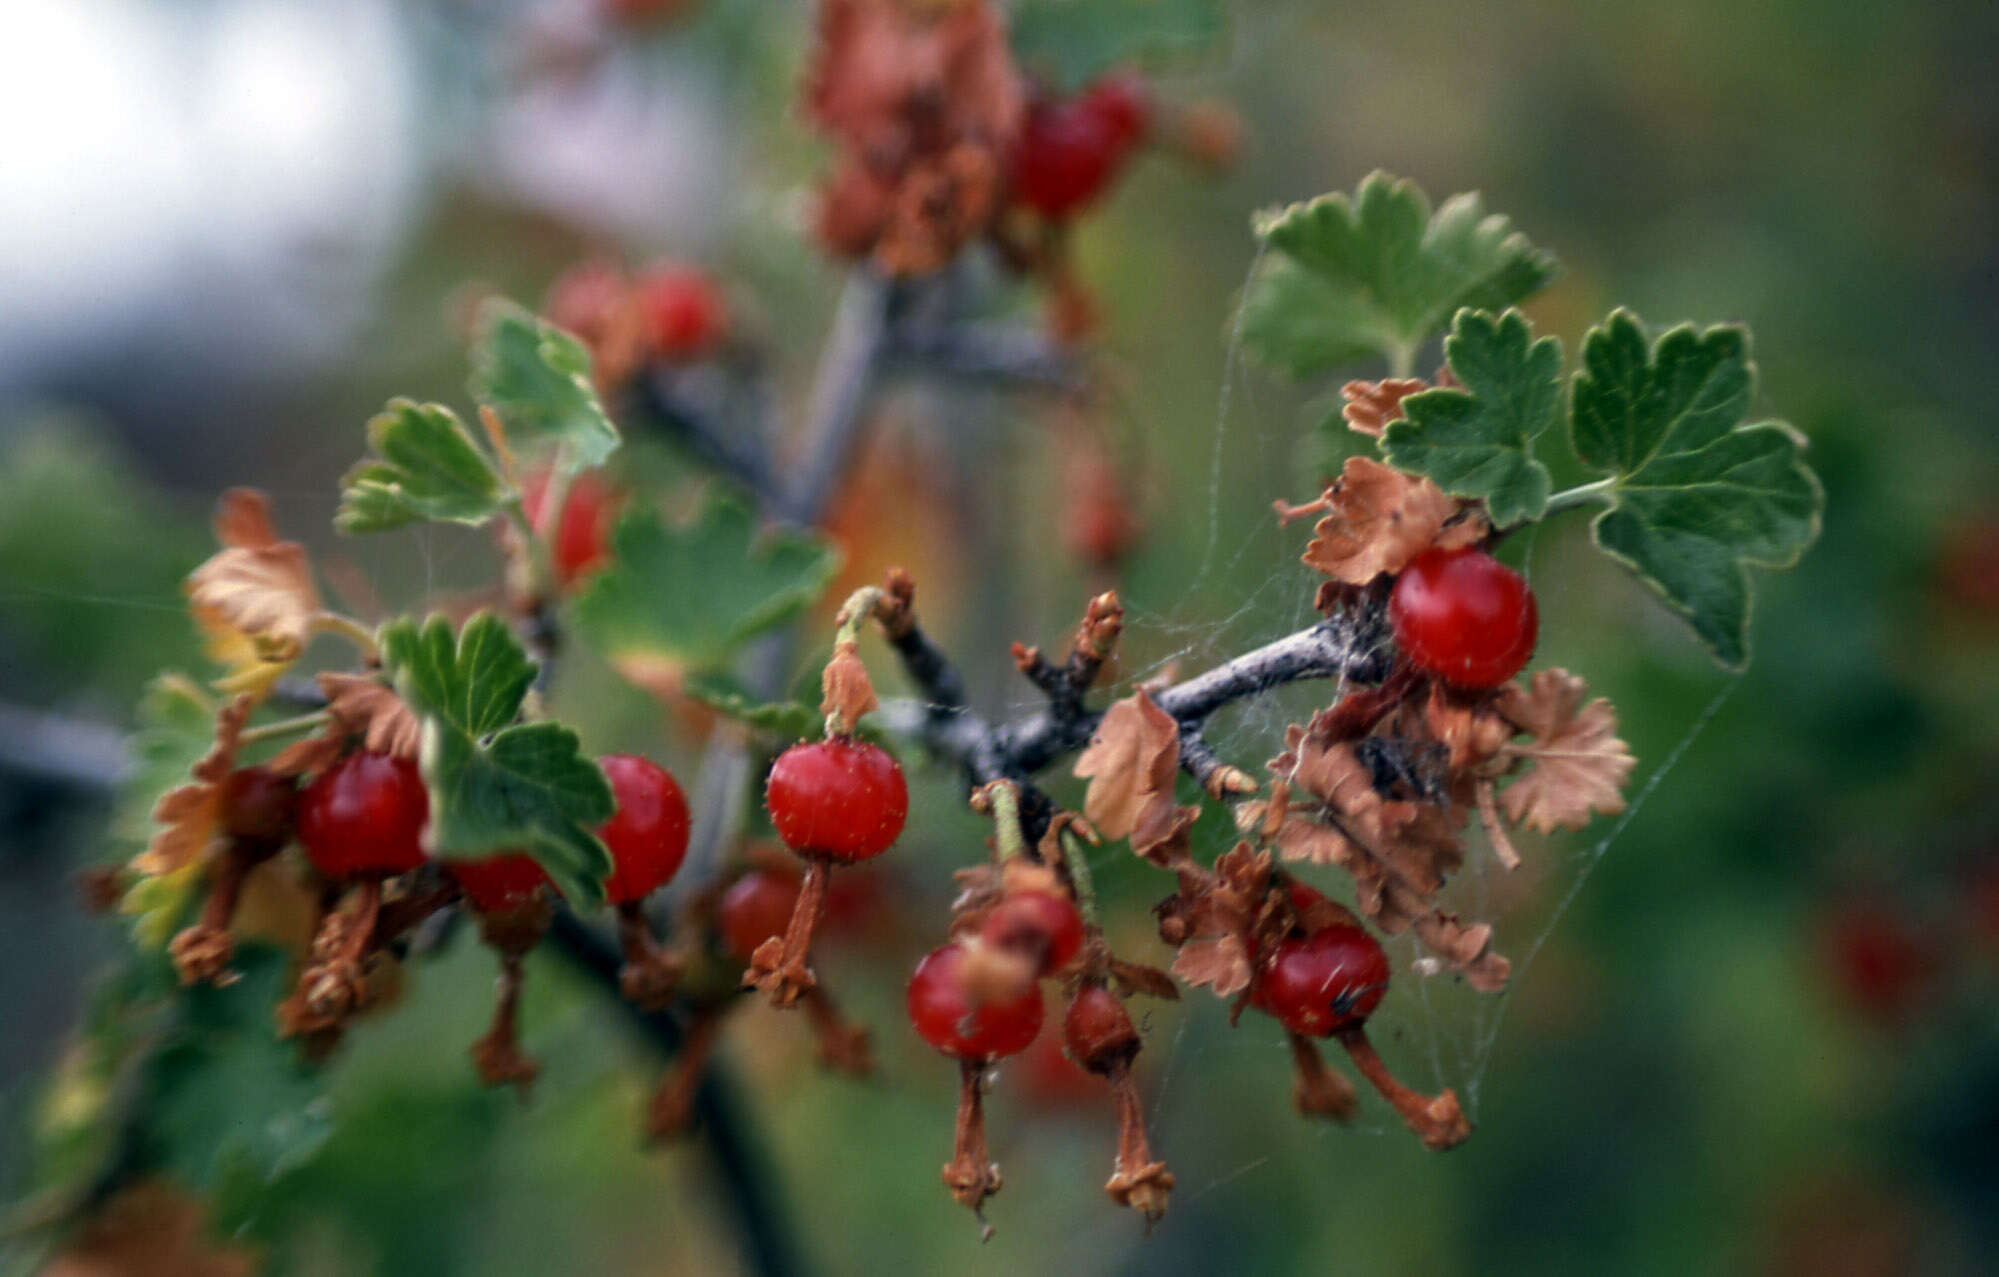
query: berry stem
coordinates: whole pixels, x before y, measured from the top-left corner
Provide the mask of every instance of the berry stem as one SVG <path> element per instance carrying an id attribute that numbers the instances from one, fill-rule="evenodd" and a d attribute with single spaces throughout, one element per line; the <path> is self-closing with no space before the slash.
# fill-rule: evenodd
<path id="1" fill-rule="evenodd" d="M 1109 1074 L 1119 1131 L 1113 1175 L 1105 1186 L 1106 1192 L 1121 1204 L 1144 1214 L 1148 1229 L 1164 1212 L 1176 1179 L 1163 1162 L 1154 1160 L 1144 1123 L 1143 1112 L 1129 1059 L 1119 1058 L 1113 1062 Z"/>
<path id="2" fill-rule="evenodd" d="M 646 1127 L 648 1138 L 656 1142 L 668 1140 L 686 1132 L 691 1126 L 696 1097 L 719 1037 L 728 1003 L 696 1005 L 684 1025 L 679 1053 L 658 1085 L 648 1105 Z"/>
<path id="3" fill-rule="evenodd" d="M 1000 779 L 988 783 L 973 795 L 972 804 L 976 810 L 989 811 L 994 821 L 997 857 L 1000 864 L 1016 858 L 1030 858 L 1020 816 L 1019 791 L 1015 781 Z"/>
<path id="4" fill-rule="evenodd" d="M 521 1050 L 517 1036 L 518 1008 L 524 976 L 522 953 L 501 952 L 494 1014 L 487 1033 L 473 1044 L 470 1053 L 482 1082 L 489 1088 L 515 1084 L 522 1099 L 526 1099 L 530 1088 L 539 1071 L 539 1064 Z"/>
<path id="5" fill-rule="evenodd" d="M 632 900 L 616 906 L 618 935 L 624 963 L 619 972 L 620 994 L 643 1009 L 650 1011 L 662 1010 L 670 1003 L 685 968 L 684 958 L 657 942 L 640 901 Z"/>
<path id="6" fill-rule="evenodd" d="M 239 745 L 252 744 L 310 732 L 318 729 L 331 720 L 330 711 L 322 710 L 264 724 L 244 729 L 236 738 Z"/>
<path id="7" fill-rule="evenodd" d="M 359 649 L 365 662 L 372 664 L 379 660 L 379 652 L 374 631 L 360 621 L 342 614 L 322 611 L 316 614 L 311 620 L 311 629 L 316 633 L 333 633 L 347 639 Z"/>
<path id="8" fill-rule="evenodd" d="M 1097 931 L 1101 930 L 1092 873 L 1087 860 L 1088 844 L 1073 828 L 1065 825 L 1058 836 L 1064 866 L 1067 871 L 1072 893 L 1077 910 L 1087 928 Z"/>
<path id="9" fill-rule="evenodd" d="M 770 996 L 773 1007 L 788 1008 L 818 983 L 806 962 L 815 929 L 824 911 L 830 870 L 825 860 L 809 859 L 784 937 L 767 938 L 756 950 L 744 974 L 743 984 L 761 989 Z"/>
<path id="10" fill-rule="evenodd" d="M 1309 1117 L 1326 1117 L 1343 1123 L 1352 1121 L 1357 1111 L 1357 1093 L 1351 1082 L 1326 1066 L 1313 1040 L 1295 1032 L 1286 1031 L 1294 1066 L 1294 1105 L 1300 1114 Z"/>
<path id="11" fill-rule="evenodd" d="M 850 594 L 836 614 L 835 646 L 857 643 L 861 629 L 875 614 L 884 594 L 880 587 L 871 585 L 858 588 Z"/>
<path id="12" fill-rule="evenodd" d="M 990 1238 L 994 1229 L 983 1220 L 982 1205 L 986 1198 L 1000 1191 L 1002 1179 L 998 1166 L 990 1160 L 986 1143 L 982 1100 L 984 1071 L 987 1061 L 967 1059 L 960 1061 L 961 1082 L 955 1129 L 953 1159 L 943 1167 L 942 1179 L 956 1201 L 973 1211 L 982 1223 L 982 1241 Z"/>
<path id="13" fill-rule="evenodd" d="M 198 921 L 174 936 L 169 952 L 183 986 L 206 982 L 220 986 L 233 983 L 238 976 L 227 969 L 233 954 L 233 940 L 229 930 L 247 875 L 276 849 L 265 844 L 244 845 L 247 840 L 232 838 L 216 869 Z"/>
<path id="14" fill-rule="evenodd" d="M 1358 1069 L 1397 1111 L 1412 1131 L 1432 1150 L 1441 1151 L 1454 1147 L 1469 1137 L 1471 1128 L 1460 1107 L 1454 1091 L 1447 1089 L 1434 1098 L 1424 1096 L 1402 1085 L 1390 1073 L 1368 1040 L 1364 1029 L 1356 1027 L 1337 1036 Z"/>
<path id="15" fill-rule="evenodd" d="M 856 1077 L 869 1076 L 873 1070 L 868 1028 L 843 1019 L 836 1002 L 823 986 L 816 985 L 803 993 L 801 1001 L 817 1038 L 819 1061 L 834 1071 Z"/>

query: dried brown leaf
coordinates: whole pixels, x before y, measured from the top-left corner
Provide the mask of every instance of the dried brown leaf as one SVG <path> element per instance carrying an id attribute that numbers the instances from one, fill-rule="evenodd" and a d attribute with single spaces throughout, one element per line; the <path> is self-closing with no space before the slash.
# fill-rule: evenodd
<path id="1" fill-rule="evenodd" d="M 218 502 L 212 523 L 214 534 L 219 544 L 225 547 L 260 548 L 277 544 L 279 539 L 270 515 L 268 498 L 260 490 L 244 487 L 235 487 L 226 490 Z"/>
<path id="2" fill-rule="evenodd" d="M 249 1277 L 260 1268 L 257 1253 L 247 1247 L 211 1239 L 205 1204 L 162 1179 L 146 1179 L 121 1190 L 98 1209 L 42 1270 L 46 1277 Z"/>
<path id="3" fill-rule="evenodd" d="M 1171 967 L 1172 974 L 1190 987 L 1210 987 L 1217 997 L 1228 998 L 1247 988 L 1251 979 L 1252 966 L 1247 943 L 1240 934 L 1225 933 L 1218 935 L 1192 937 L 1181 946 Z"/>
<path id="4" fill-rule="evenodd" d="M 1073 775 L 1090 781 L 1084 803 L 1085 816 L 1105 837 L 1130 837 L 1143 816 L 1150 814 L 1148 834 L 1157 832 L 1160 820 L 1171 818 L 1172 795 L 1178 764 L 1178 724 L 1141 690 L 1107 708 L 1093 736 L 1074 764 Z M 1163 815 L 1158 811 L 1162 796 L 1167 812 Z"/>
<path id="5" fill-rule="evenodd" d="M 1387 424 L 1401 418 L 1400 402 L 1407 396 L 1430 388 L 1428 383 L 1419 378 L 1393 378 L 1380 381 L 1350 381 L 1343 386 L 1341 392 L 1346 401 L 1342 414 L 1350 429 L 1372 438 L 1380 438 Z"/>
<path id="6" fill-rule="evenodd" d="M 1382 574 L 1400 572 L 1414 556 L 1433 543 L 1459 506 L 1429 479 L 1404 473 L 1364 456 L 1348 458 L 1341 477 L 1328 494 L 1333 509 L 1314 526 L 1314 538 L 1303 555 L 1303 562 L 1339 582 L 1364 586 Z"/>
<path id="7" fill-rule="evenodd" d="M 193 863 L 204 854 L 215 835 L 222 816 L 222 787 L 233 767 L 239 739 L 255 700 L 247 693 L 231 700 L 218 711 L 214 742 L 209 752 L 192 766 L 190 782 L 168 791 L 155 804 L 151 817 L 157 827 L 146 849 L 132 860 L 133 871 L 150 877 L 171 873 Z"/>
<path id="8" fill-rule="evenodd" d="M 865 667 L 852 641 L 838 643 L 822 674 L 822 696 L 821 711 L 831 716 L 848 731 L 852 731 L 861 716 L 877 708 L 878 701 Z"/>
<path id="9" fill-rule="evenodd" d="M 1536 832 L 1584 828 L 1595 814 L 1616 814 L 1625 808 L 1622 790 L 1636 761 L 1627 744 L 1616 737 L 1616 711 L 1605 697 L 1583 704 L 1584 680 L 1563 670 L 1538 671 L 1526 693 L 1511 687 L 1501 701 L 1502 713 L 1534 737 L 1530 744 L 1513 746 L 1511 752 L 1534 766 L 1499 795 L 1508 820 Z"/>

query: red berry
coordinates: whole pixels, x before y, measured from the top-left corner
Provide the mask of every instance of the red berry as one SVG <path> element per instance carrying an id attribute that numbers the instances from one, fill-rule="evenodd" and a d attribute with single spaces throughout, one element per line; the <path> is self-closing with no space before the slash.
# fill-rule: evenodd
<path id="1" fill-rule="evenodd" d="M 1070 1058 L 1089 1072 L 1109 1075 L 1120 1061 L 1128 1065 L 1140 1049 L 1139 1036 L 1122 1001 L 1101 985 L 1089 985 L 1078 991 L 1065 1013 L 1063 1028 L 1066 1050 Z"/>
<path id="2" fill-rule="evenodd" d="M 1152 111 L 1151 95 L 1143 78 L 1135 72 L 1127 70 L 1105 75 L 1091 84 L 1082 95 L 1083 102 L 1108 124 L 1121 146 L 1129 147 L 1143 140 L 1150 127 Z"/>
<path id="3" fill-rule="evenodd" d="M 638 278 L 634 288 L 649 350 L 660 358 L 682 360 L 703 356 L 721 341 L 727 330 L 726 308 L 719 289 L 706 273 L 689 265 L 671 264 L 656 266 Z"/>
<path id="4" fill-rule="evenodd" d="M 504 913 L 517 909 L 528 903 L 538 889 L 549 882 L 546 873 L 535 860 L 524 854 L 510 854 L 477 860 L 453 862 L 447 868 L 464 893 L 482 913 Z"/>
<path id="5" fill-rule="evenodd" d="M 1309 936 L 1285 940 L 1272 951 L 1259 976 L 1255 1004 L 1280 1020 L 1287 1029 L 1305 1036 L 1322 1037 L 1361 1025 L 1379 1004 L 1389 982 L 1389 968 L 1385 952 L 1369 933 L 1359 927 L 1344 924 L 1329 927 Z"/>
<path id="6" fill-rule="evenodd" d="M 789 848 L 802 855 L 851 862 L 872 858 L 888 848 L 901 832 L 907 813 L 907 786 L 900 768 L 892 756 L 872 743 L 836 737 L 792 746 L 775 761 L 767 782 L 766 801 L 776 832 Z"/>
<path id="7" fill-rule="evenodd" d="M 916 1031 L 939 1052 L 961 1059 L 985 1059 L 1016 1054 L 1033 1043 L 1043 1020 L 1043 1003 L 1038 985 L 1030 985 L 1019 997 L 1007 1002 L 971 1006 L 956 977 L 965 950 L 955 944 L 948 944 L 931 952 L 919 963 L 907 988 L 907 1011 Z"/>
<path id="8" fill-rule="evenodd" d="M 782 936 L 788 925 L 802 885 L 796 876 L 769 870 L 757 870 L 739 878 L 724 895 L 718 907 L 716 919 L 722 943 L 727 952 L 746 962 L 766 939 Z"/>
<path id="9" fill-rule="evenodd" d="M 1038 101 L 1031 104 L 1011 157 L 1011 188 L 1015 199 L 1050 219 L 1063 219 L 1099 198 L 1124 160 L 1128 145 L 1122 135 L 1123 124 L 1090 105 L 1087 99 L 1074 98 L 1060 101 Z"/>
<path id="10" fill-rule="evenodd" d="M 1084 924 L 1072 901 L 1053 892 L 1025 889 L 1008 894 L 988 913 L 981 930 L 982 941 L 993 948 L 1026 953 L 1040 958 L 1039 975 L 1050 975 L 1067 966 L 1080 951 L 1084 941 Z"/>
<path id="11" fill-rule="evenodd" d="M 609 560 L 609 527 L 616 504 L 616 494 L 600 475 L 590 470 L 575 475 L 568 484 L 558 522 L 551 528 L 553 517 L 544 507 L 551 473 L 546 469 L 536 469 L 525 476 L 522 485 L 523 509 L 530 523 L 548 544 L 559 583 L 566 587 Z"/>
<path id="12" fill-rule="evenodd" d="M 1830 925 L 1828 942 L 1831 971 L 1837 988 L 1851 1009 L 1864 1017 L 1885 1025 L 1905 1019 L 1921 1000 L 1932 969 L 1932 954 L 1910 922 L 1897 910 L 1879 902 L 1856 899 L 1839 908 Z"/>
<path id="13" fill-rule="evenodd" d="M 428 798 L 418 767 L 408 760 L 381 753 L 354 752 L 316 777 L 300 795 L 297 814 L 298 837 L 312 863 L 330 878 L 385 877 L 415 869 L 427 859 L 420 840 L 428 819 Z"/>
<path id="14" fill-rule="evenodd" d="M 1538 614 L 1533 594 L 1519 574 L 1477 549 L 1446 550 L 1431 548 L 1412 560 L 1395 582 L 1389 601 L 1389 617 L 1398 646 L 1415 666 L 1460 686 L 1478 688 L 1498 686 L 1518 673 L 1533 652 L 1538 634 Z"/>
<path id="15" fill-rule="evenodd" d="M 224 781 L 221 797 L 222 824 L 225 831 L 234 838 L 262 842 L 280 842 L 290 835 L 298 794 L 294 778 L 277 775 L 262 765 L 234 769 Z"/>
<path id="16" fill-rule="evenodd" d="M 690 814 L 684 795 L 671 774 L 649 760 L 635 755 L 607 755 L 598 760 L 612 789 L 618 810 L 597 832 L 612 854 L 614 868 L 605 886 L 608 901 L 615 905 L 640 900 L 674 876 L 686 854 L 690 832 Z"/>

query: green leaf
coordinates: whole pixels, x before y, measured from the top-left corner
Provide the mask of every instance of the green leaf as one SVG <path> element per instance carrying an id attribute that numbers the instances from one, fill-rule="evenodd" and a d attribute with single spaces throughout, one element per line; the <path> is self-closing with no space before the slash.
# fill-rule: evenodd
<path id="1" fill-rule="evenodd" d="M 592 380 L 589 353 L 578 339 L 505 299 L 494 298 L 479 311 L 470 390 L 475 401 L 493 410 L 504 424 L 513 447 L 526 447 L 541 443 L 557 444 L 560 463 L 569 473 L 602 465 L 620 444 L 620 436 L 601 403 Z"/>
<path id="2" fill-rule="evenodd" d="M 744 505 L 713 495 L 688 527 L 670 527 L 651 509 L 625 514 L 614 531 L 614 564 L 594 577 L 574 603 L 576 627 L 621 670 L 643 682 L 719 668 L 746 640 L 802 611 L 826 589 L 839 565 L 839 553 L 820 536 L 781 529 L 760 536 L 754 519 Z"/>
<path id="3" fill-rule="evenodd" d="M 243 977 L 227 987 L 195 986 L 180 996 L 178 1022 L 146 1064 L 145 1135 L 164 1168 L 192 1190 L 209 1191 L 228 1185 L 265 1184 L 313 1157 L 330 1132 L 322 1075 L 301 1064 L 296 1046 L 275 1036 L 271 1008 L 283 997 L 290 964 L 285 954 L 274 947 L 251 943 L 239 947 L 232 965 Z"/>
<path id="4" fill-rule="evenodd" d="M 379 636 L 383 663 L 398 692 L 422 721 L 419 763 L 430 798 L 429 851 L 442 859 L 473 859 L 504 852 L 524 852 L 540 862 L 562 894 L 577 908 L 600 904 L 612 861 L 592 829 L 614 814 L 612 793 L 598 765 L 579 754 L 577 734 L 555 722 L 515 723 L 537 668 L 505 624 L 488 612 L 467 621 L 455 641 L 448 619 L 434 615 L 420 628 L 407 618 L 386 625 Z"/>
<path id="5" fill-rule="evenodd" d="M 1412 183 L 1377 172 L 1366 177 L 1353 197 L 1337 192 L 1258 216 L 1255 230 L 1268 249 L 1244 300 L 1243 339 L 1260 357 L 1296 377 L 1313 376 L 1374 353 L 1387 358 L 1395 375 L 1407 375 L 1418 348 L 1464 307 L 1498 311 L 1542 288 L 1555 275 L 1554 259 L 1534 246 L 1501 215 L 1487 215 L 1477 192 L 1455 195 L 1432 215 L 1426 196 Z"/>
<path id="6" fill-rule="evenodd" d="M 1452 495 L 1484 499 L 1493 522 L 1502 527 L 1541 516 L 1552 487 L 1547 469 L 1532 456 L 1533 440 L 1555 421 L 1560 409 L 1562 352 L 1555 337 L 1532 340 L 1530 325 L 1518 311 L 1509 310 L 1497 320 L 1480 311 L 1461 310 L 1444 348 L 1450 371 L 1463 388 L 1438 388 L 1406 397 L 1401 403 L 1402 419 L 1389 423 L 1382 436 L 1383 455 L 1395 467 L 1427 476 Z"/>
<path id="7" fill-rule="evenodd" d="M 724 675 L 708 674 L 689 678 L 684 685 L 685 692 L 692 699 L 754 730 L 785 739 L 810 740 L 822 736 L 826 716 L 808 701 L 757 702 L 746 691 Z"/>
<path id="8" fill-rule="evenodd" d="M 1721 663 L 1739 669 L 1748 659 L 1749 566 L 1791 567 L 1819 533 L 1824 491 L 1802 456 L 1804 441 L 1790 426 L 1774 421 L 1743 425 L 1755 384 L 1746 330 L 1738 326 L 1676 327 L 1650 345 L 1638 318 L 1620 309 L 1587 337 L 1571 403 L 1570 431 L 1576 453 L 1589 465 L 1612 472 L 1608 508 L 1591 528 L 1598 546 L 1633 569 L 1684 617 Z"/>
<path id="9" fill-rule="evenodd" d="M 1223 9 L 1217 0 L 1018 0 L 1009 10 L 1009 42 L 1019 62 L 1050 90 L 1071 93 L 1109 69 L 1135 61 L 1194 53 L 1217 42 L 1227 29 Z"/>
<path id="10" fill-rule="evenodd" d="M 422 519 L 478 524 L 494 516 L 507 494 L 507 487 L 458 417 L 444 406 L 396 398 L 366 426 L 374 458 L 357 465 L 343 480 L 342 502 L 334 522 L 340 531 L 352 534 L 386 531 Z"/>

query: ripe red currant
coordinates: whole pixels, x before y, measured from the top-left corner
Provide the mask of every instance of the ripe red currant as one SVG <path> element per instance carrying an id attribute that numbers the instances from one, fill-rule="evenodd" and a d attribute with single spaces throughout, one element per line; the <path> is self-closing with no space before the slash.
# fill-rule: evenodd
<path id="1" fill-rule="evenodd" d="M 265 843 L 281 843 L 291 832 L 298 795 L 294 778 L 276 775 L 263 765 L 235 768 L 224 781 L 221 796 L 222 826 L 234 838 Z"/>
<path id="2" fill-rule="evenodd" d="M 1091 105 L 1087 97 L 1031 103 L 1011 158 L 1010 177 L 1014 199 L 1048 218 L 1063 219 L 1100 197 L 1124 159 L 1128 146 L 1122 132 L 1127 125 Z"/>
<path id="3" fill-rule="evenodd" d="M 1433 548 L 1420 553 L 1400 574 L 1389 598 L 1388 612 L 1396 641 L 1413 665 L 1461 687 L 1480 688 L 1497 686 L 1517 674 L 1532 653 L 1538 636 L 1538 614 L 1533 594 L 1520 575 L 1478 549 L 1445 550 Z"/>
<path id="4" fill-rule="evenodd" d="M 609 560 L 609 528 L 617 502 L 615 491 L 598 473 L 589 470 L 573 476 L 565 491 L 559 519 L 544 508 L 551 473 L 545 468 L 532 471 L 522 480 L 523 511 L 539 535 L 548 542 L 558 582 L 566 587 Z"/>
<path id="5" fill-rule="evenodd" d="M 1260 972 L 1254 1002 L 1294 1032 L 1305 1036 L 1322 1037 L 1361 1025 L 1379 1004 L 1389 983 L 1389 966 L 1383 949 L 1366 930 L 1341 923 L 1310 935 L 1283 941 L 1273 949 Z"/>
<path id="6" fill-rule="evenodd" d="M 1911 920 L 1887 903 L 1857 898 L 1840 906 L 1831 921 L 1826 939 L 1831 973 L 1837 990 L 1849 1007 L 1861 1016 L 1887 1025 L 1906 1018 L 1920 1003 L 1933 970 L 1933 956 Z"/>
<path id="7" fill-rule="evenodd" d="M 1050 975 L 1067 966 L 1080 951 L 1084 941 L 1084 927 L 1080 914 L 1068 898 L 1049 891 L 1025 890 L 1008 893 L 988 914 L 981 928 L 982 941 L 993 948 L 1023 953 L 1040 959 L 1038 975 Z"/>
<path id="8" fill-rule="evenodd" d="M 428 796 L 415 763 L 386 754 L 358 750 L 317 776 L 300 795 L 297 813 L 298 837 L 312 863 L 330 878 L 387 877 L 416 868 L 427 859 L 420 840 L 428 818 Z"/>
<path id="9" fill-rule="evenodd" d="M 1151 96 L 1143 77 L 1133 71 L 1125 70 L 1104 75 L 1091 84 L 1083 93 L 1082 100 L 1110 126 L 1120 146 L 1130 147 L 1143 140 L 1150 128 L 1152 112 Z"/>
<path id="10" fill-rule="evenodd" d="M 685 856 L 690 832 L 690 814 L 684 795 L 671 774 L 649 760 L 635 755 L 607 755 L 598 760 L 612 789 L 618 807 L 612 818 L 597 831 L 612 855 L 613 871 L 605 885 L 608 902 L 615 905 L 640 900 L 674 876 Z"/>
<path id="11" fill-rule="evenodd" d="M 716 921 L 722 943 L 727 952 L 745 962 L 766 939 L 782 936 L 786 930 L 801 889 L 801 883 L 795 876 L 770 870 L 756 870 L 738 879 L 723 896 L 717 910 Z"/>
<path id="12" fill-rule="evenodd" d="M 901 832 L 907 813 L 908 793 L 902 771 L 892 756 L 872 743 L 836 737 L 821 741 L 800 743 L 786 750 L 772 766 L 766 789 L 766 803 L 776 831 L 785 844 L 800 855 L 850 862 L 872 858 L 888 848 Z"/>
<path id="13" fill-rule="evenodd" d="M 966 952 L 954 942 L 933 951 L 918 964 L 907 988 L 907 1013 L 918 1033 L 936 1049 L 955 1058 L 977 1060 L 1013 1055 L 1029 1047 L 1039 1032 L 1043 1017 L 1043 1003 L 1038 985 L 1030 985 L 1019 997 L 1003 1003 L 986 1003 L 973 1008 L 961 987 L 956 972 Z"/>
<path id="14" fill-rule="evenodd" d="M 722 295 L 711 278 L 698 268 L 679 264 L 662 264 L 640 275 L 634 286 L 648 347 L 654 355 L 667 359 L 688 359 L 703 356 L 722 340 L 727 328 L 727 315 Z"/>
<path id="15" fill-rule="evenodd" d="M 591 259 L 577 264 L 564 271 L 550 287 L 543 309 L 547 320 L 575 336 L 589 346 L 595 347 L 610 334 L 625 303 L 629 286 L 623 271 L 616 264 L 600 259 Z"/>
<path id="16" fill-rule="evenodd" d="M 452 862 L 448 867 L 449 873 L 477 909 L 485 913 L 507 913 L 528 904 L 538 889 L 549 882 L 546 873 L 535 860 L 524 854 L 509 854 L 477 860 Z"/>

